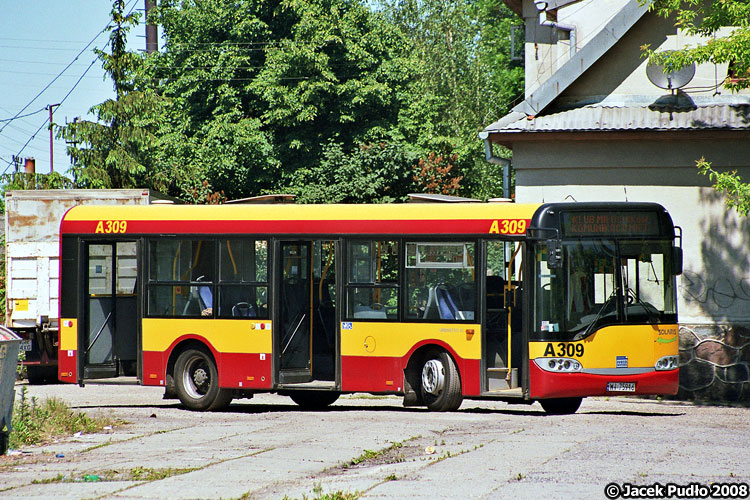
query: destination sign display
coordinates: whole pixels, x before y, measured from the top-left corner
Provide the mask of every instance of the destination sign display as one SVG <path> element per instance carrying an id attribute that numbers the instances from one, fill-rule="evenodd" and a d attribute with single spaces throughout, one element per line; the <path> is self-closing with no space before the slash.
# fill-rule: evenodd
<path id="1" fill-rule="evenodd" d="M 608 212 L 562 212 L 563 234 L 567 236 L 605 236 L 609 235 L 622 236 L 654 236 L 660 234 L 658 213 L 652 212 L 624 212 L 620 213 Z"/>

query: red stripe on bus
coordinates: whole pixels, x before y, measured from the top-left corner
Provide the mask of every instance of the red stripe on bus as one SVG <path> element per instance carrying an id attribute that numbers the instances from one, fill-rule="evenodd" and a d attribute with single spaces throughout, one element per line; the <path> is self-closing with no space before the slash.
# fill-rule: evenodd
<path id="1" fill-rule="evenodd" d="M 534 399 L 615 395 L 677 395 L 679 374 L 679 370 L 657 371 L 642 374 L 626 375 L 599 375 L 583 373 L 555 373 L 547 372 L 539 368 L 533 360 L 529 360 L 530 378 L 530 398 Z M 636 392 L 608 392 L 606 388 L 608 382 L 636 382 Z"/>
<path id="2" fill-rule="evenodd" d="M 392 357 L 357 356 L 341 356 L 341 387 L 343 392 L 377 392 L 390 393 L 403 392 L 404 370 L 408 362 L 411 352 L 402 358 Z M 475 360 L 458 358 L 454 356 L 460 374 L 462 385 L 462 393 L 466 396 L 480 395 L 480 360 Z"/>
<path id="3" fill-rule="evenodd" d="M 335 234 L 339 233 L 352 234 L 489 234 L 494 220 L 472 220 L 283 220 L 279 221 L 257 220 L 128 220 L 124 232 L 113 232 L 109 234 L 223 234 Z M 61 228 L 62 233 L 79 234 L 108 234 L 105 232 L 95 233 L 101 221 L 85 221 L 63 220 Z M 528 219 L 523 227 L 528 227 Z M 118 229 L 123 225 L 116 225 Z"/>
<path id="4" fill-rule="evenodd" d="M 401 358 L 393 357 L 353 356 L 341 356 L 341 387 L 344 392 L 357 392 L 361 391 L 372 392 L 394 393 L 403 391 L 403 368 L 404 364 Z"/>
<path id="5" fill-rule="evenodd" d="M 245 353 L 219 353 L 217 362 L 219 375 L 219 387 L 245 389 L 270 389 L 272 386 L 272 377 L 271 354 Z"/>
<path id="6" fill-rule="evenodd" d="M 157 351 L 143 351 L 143 362 L 142 367 L 143 379 L 142 381 L 143 385 L 152 386 L 156 386 L 165 385 L 166 375 L 166 366 L 168 357 L 166 353 Z"/>
<path id="7" fill-rule="evenodd" d="M 58 354 L 58 379 L 63 382 L 73 383 L 77 383 L 77 350 L 61 350 Z"/>

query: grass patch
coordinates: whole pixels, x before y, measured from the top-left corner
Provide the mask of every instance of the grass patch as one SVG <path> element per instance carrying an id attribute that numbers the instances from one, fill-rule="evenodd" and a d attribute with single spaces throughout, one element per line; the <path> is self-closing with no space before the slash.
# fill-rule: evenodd
<path id="1" fill-rule="evenodd" d="M 135 467 L 129 471 L 129 478 L 136 481 L 156 481 L 168 478 L 173 476 L 185 474 L 199 469 L 197 468 L 155 468 Z"/>
<path id="2" fill-rule="evenodd" d="M 58 483 L 63 482 L 65 477 L 63 474 L 60 473 L 56 476 L 51 478 L 41 479 L 36 479 L 32 480 L 31 484 L 47 484 Z"/>
<path id="3" fill-rule="evenodd" d="M 29 398 L 27 394 L 27 390 L 24 385 L 21 389 L 20 398 L 16 403 L 12 417 L 12 424 L 13 430 L 10 435 L 10 447 L 16 449 L 20 447 L 48 442 L 57 437 L 73 434 L 77 432 L 88 433 L 101 432 L 105 426 L 114 426 L 122 423 L 114 418 L 100 416 L 92 417 L 85 413 L 73 411 L 68 404 L 58 398 L 49 398 L 40 403 L 35 397 Z"/>
<path id="4" fill-rule="evenodd" d="M 307 495 L 303 495 L 302 500 L 356 500 L 361 497 L 362 493 L 358 492 L 348 492 L 340 491 L 323 493 L 321 484 L 317 484 L 313 489 L 314 497 L 308 497 Z M 282 500 L 295 500 L 287 496 L 286 495 Z M 240 499 L 243 500 L 250 497 L 244 496 Z"/>

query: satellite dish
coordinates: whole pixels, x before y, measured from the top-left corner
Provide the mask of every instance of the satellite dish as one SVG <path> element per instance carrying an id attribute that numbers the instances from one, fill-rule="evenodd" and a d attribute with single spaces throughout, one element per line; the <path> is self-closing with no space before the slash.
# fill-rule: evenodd
<path id="1" fill-rule="evenodd" d="M 673 90 L 678 89 L 688 84 L 694 77 L 696 69 L 695 62 L 679 70 L 672 71 L 665 73 L 663 65 L 648 64 L 646 68 L 646 74 L 648 79 L 656 86 L 663 89 Z"/>

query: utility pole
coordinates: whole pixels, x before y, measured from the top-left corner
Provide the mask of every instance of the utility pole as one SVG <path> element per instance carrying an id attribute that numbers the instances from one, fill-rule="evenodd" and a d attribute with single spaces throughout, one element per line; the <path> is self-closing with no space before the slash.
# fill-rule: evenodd
<path id="1" fill-rule="evenodd" d="M 146 29 L 146 50 L 147 54 L 149 54 L 158 51 L 158 40 L 157 25 L 149 23 L 148 18 L 149 13 L 156 5 L 154 0 L 145 0 Z"/>
<path id="2" fill-rule="evenodd" d="M 61 106 L 59 102 L 58 104 L 51 104 L 46 107 L 49 111 L 49 120 L 50 142 L 50 174 L 53 173 L 53 113 L 53 108 Z"/>

